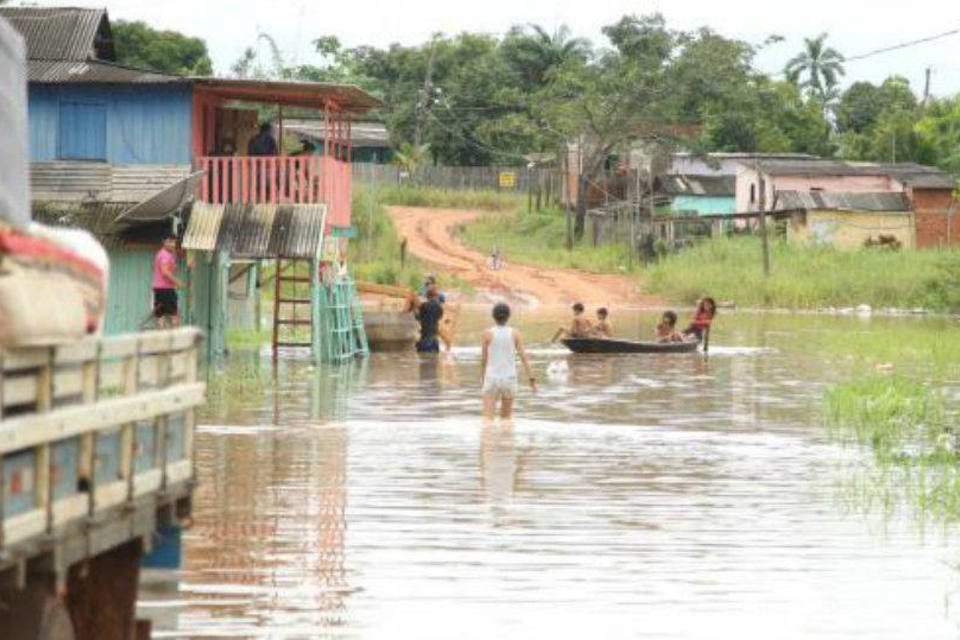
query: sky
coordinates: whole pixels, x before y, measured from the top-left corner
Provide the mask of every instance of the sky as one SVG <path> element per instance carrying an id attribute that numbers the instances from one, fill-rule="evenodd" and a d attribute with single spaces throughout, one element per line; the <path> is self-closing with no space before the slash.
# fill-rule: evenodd
<path id="1" fill-rule="evenodd" d="M 258 32 L 269 33 L 281 45 L 287 64 L 304 64 L 318 60 L 310 42 L 320 35 L 336 35 L 345 46 L 371 45 L 383 47 L 395 42 L 407 45 L 422 43 L 437 31 L 449 34 L 467 31 L 502 34 L 512 25 L 536 23 L 550 30 L 565 24 L 577 35 L 604 44 L 601 28 L 627 14 L 662 13 L 671 28 L 692 29 L 706 26 L 724 35 L 760 45 L 771 33 L 785 37 L 785 41 L 762 50 L 757 59 L 758 68 L 770 74 L 779 73 L 788 59 L 801 50 L 804 38 L 828 31 L 830 42 L 848 57 L 960 28 L 960 1 L 934 0 L 852 2 L 848 0 L 807 0 L 803 2 L 751 2 L 740 0 L 631 0 L 489 0 L 465 2 L 454 0 L 272 0 L 61 0 L 33 0 L 32 5 L 107 6 L 111 19 L 142 20 L 158 28 L 173 29 L 206 39 L 217 73 L 224 74 L 247 46 L 256 45 Z M 894 74 L 906 76 L 918 94 L 923 90 L 925 68 L 932 68 L 931 92 L 938 96 L 960 94 L 960 33 L 932 42 L 848 63 L 845 84 L 862 79 L 877 83 Z M 269 65 L 269 53 L 263 45 L 259 50 L 265 65 Z"/>

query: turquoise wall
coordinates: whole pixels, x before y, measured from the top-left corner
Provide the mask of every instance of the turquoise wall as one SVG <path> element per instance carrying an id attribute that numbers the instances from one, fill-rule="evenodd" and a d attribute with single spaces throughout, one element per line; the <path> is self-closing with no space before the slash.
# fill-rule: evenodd
<path id="1" fill-rule="evenodd" d="M 154 252 L 151 248 L 137 249 L 118 248 L 109 250 L 110 272 L 105 329 L 105 333 L 114 334 L 138 331 L 141 324 L 150 313 L 152 308 L 152 291 L 151 286 Z"/>
<path id="2" fill-rule="evenodd" d="M 699 215 L 724 214 L 730 214 L 735 213 L 736 208 L 735 197 L 717 197 L 680 195 L 674 197 L 669 210 L 676 213 L 690 213 L 695 212 Z"/>

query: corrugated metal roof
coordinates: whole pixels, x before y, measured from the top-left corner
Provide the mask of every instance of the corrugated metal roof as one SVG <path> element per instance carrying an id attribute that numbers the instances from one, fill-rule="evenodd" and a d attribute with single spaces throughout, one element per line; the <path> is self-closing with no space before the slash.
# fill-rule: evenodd
<path id="1" fill-rule="evenodd" d="M 776 210 L 792 210 L 796 209 L 817 210 L 868 211 L 875 212 L 908 212 L 910 208 L 908 200 L 902 193 L 880 192 L 861 193 L 851 192 L 819 191 L 778 191 L 776 195 Z"/>
<path id="2" fill-rule="evenodd" d="M 225 206 L 202 203 L 194 203 L 191 209 L 189 220 L 182 242 L 184 248 L 193 250 L 212 251 L 216 249 L 221 225 L 224 215 Z"/>
<path id="3" fill-rule="evenodd" d="M 325 204 L 282 206 L 278 209 L 274 222 L 268 251 L 273 255 L 287 257 L 312 257 L 319 253 L 327 209 Z"/>
<path id="4" fill-rule="evenodd" d="M 27 54 L 29 59 L 82 61 L 91 58 L 110 60 L 115 59 L 114 46 L 106 10 L 68 7 L 0 7 L 0 15 L 8 20 L 23 36 L 27 44 Z"/>
<path id="5" fill-rule="evenodd" d="M 135 69 L 97 60 L 71 61 L 27 60 L 28 81 L 34 83 L 123 83 L 144 84 L 167 83 L 190 83 L 187 78 L 179 76 Z"/>
<path id="6" fill-rule="evenodd" d="M 732 175 L 702 176 L 678 175 L 662 175 L 658 179 L 661 192 L 670 195 L 707 196 L 735 196 L 736 190 L 736 177 Z"/>
<path id="7" fill-rule="evenodd" d="M 378 122 L 352 122 L 350 127 L 351 143 L 353 147 L 390 147 L 390 137 L 385 124 Z M 283 124 L 285 129 L 293 132 L 299 135 L 321 141 L 326 139 L 327 132 L 326 122 L 321 119 L 284 119 Z M 343 131 L 346 133 L 346 126 Z"/>
<path id="8" fill-rule="evenodd" d="M 314 82 L 257 80 L 253 79 L 223 79 L 203 77 L 192 78 L 198 88 L 208 93 L 227 100 L 240 100 L 299 106 L 317 109 L 322 109 L 328 100 L 343 110 L 358 113 L 382 106 L 382 101 L 374 96 L 354 85 Z"/>
<path id="9" fill-rule="evenodd" d="M 214 205 L 194 203 L 182 244 L 187 249 L 207 251 L 220 250 L 240 258 L 273 258 L 278 257 L 311 258 L 319 252 L 327 208 L 324 204 L 312 205 Z"/>
<path id="10" fill-rule="evenodd" d="M 765 174 L 775 176 L 888 176 L 906 184 L 918 188 L 952 188 L 957 184 L 951 175 L 939 168 L 910 163 L 889 164 L 818 159 L 814 160 L 780 160 L 762 161 L 759 166 Z M 752 163 L 743 163 L 752 169 Z"/>

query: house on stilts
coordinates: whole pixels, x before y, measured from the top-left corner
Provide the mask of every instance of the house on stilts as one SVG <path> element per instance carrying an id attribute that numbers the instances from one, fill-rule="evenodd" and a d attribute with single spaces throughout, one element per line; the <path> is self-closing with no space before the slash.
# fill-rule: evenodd
<path id="1" fill-rule="evenodd" d="M 0 12 L 25 38 L 27 50 L 32 206 L 36 221 L 89 229 L 105 243 L 112 263 L 106 330 L 109 334 L 136 330 L 150 323 L 152 258 L 163 236 L 172 230 L 182 236 L 189 287 L 180 294 L 184 320 L 205 330 L 209 355 L 224 353 L 228 326 L 252 327 L 258 319 L 259 295 L 268 286 L 273 292 L 271 320 L 274 354 L 289 346 L 311 347 L 316 360 L 340 361 L 367 351 L 356 296 L 342 261 L 347 237 L 352 235 L 350 208 L 351 121 L 381 103 L 354 85 L 186 77 L 118 66 L 106 10 L 57 7 L 0 7 Z M 308 154 L 285 153 L 283 109 L 321 120 L 327 133 L 321 145 Z M 279 144 L 275 155 L 248 155 L 247 148 L 263 112 L 280 113 L 272 132 Z"/>

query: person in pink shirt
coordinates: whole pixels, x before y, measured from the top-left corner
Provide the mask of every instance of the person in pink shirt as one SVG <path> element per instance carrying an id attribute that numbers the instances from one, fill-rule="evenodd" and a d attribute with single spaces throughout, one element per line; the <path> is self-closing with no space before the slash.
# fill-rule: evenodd
<path id="1" fill-rule="evenodd" d="M 169 235 L 163 240 L 163 245 L 155 256 L 152 283 L 154 298 L 154 314 L 157 329 L 179 326 L 180 321 L 178 307 L 178 300 L 177 289 L 184 287 L 183 283 L 177 276 L 178 261 L 177 252 L 177 236 Z"/>

